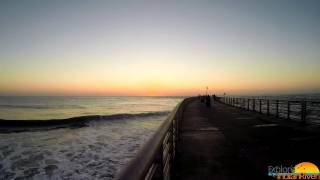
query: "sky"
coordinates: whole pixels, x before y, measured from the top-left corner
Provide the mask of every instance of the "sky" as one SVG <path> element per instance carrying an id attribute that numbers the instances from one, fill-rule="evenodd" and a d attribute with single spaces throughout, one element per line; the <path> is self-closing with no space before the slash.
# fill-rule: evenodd
<path id="1" fill-rule="evenodd" d="M 205 93 L 207 86 L 210 93 L 244 94 L 248 95 L 294 93 L 320 93 L 320 0 L 274 0 L 262 1 L 236 0 L 232 1 L 176 0 L 115 1 L 101 0 L 30 0 L 26 1 L 12 0 L 0 0 L 0 95 L 127 95 L 132 96 L 157 95 L 161 96 L 174 95 L 195 95 Z"/>

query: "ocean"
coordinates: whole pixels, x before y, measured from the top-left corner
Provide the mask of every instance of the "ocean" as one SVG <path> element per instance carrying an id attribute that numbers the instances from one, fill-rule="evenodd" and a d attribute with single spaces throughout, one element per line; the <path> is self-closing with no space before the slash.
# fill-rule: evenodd
<path id="1" fill-rule="evenodd" d="M 183 98 L 181 97 L 15 97 L 0 97 L 0 119 L 9 120 L 48 120 L 65 119 L 85 116 L 86 120 L 85 126 L 69 126 L 56 128 L 45 127 L 29 128 L 18 131 L 0 131 L 0 179 L 83 179 L 112 179 L 119 170 L 132 158 L 142 145 L 157 129 L 170 112 Z"/>

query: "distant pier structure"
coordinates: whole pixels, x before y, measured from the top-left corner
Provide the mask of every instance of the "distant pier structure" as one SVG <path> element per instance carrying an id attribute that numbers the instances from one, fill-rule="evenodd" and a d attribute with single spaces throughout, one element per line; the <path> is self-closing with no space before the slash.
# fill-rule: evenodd
<path id="1" fill-rule="evenodd" d="M 165 180 L 174 179 L 189 180 L 193 179 L 197 180 L 248 179 L 274 179 L 270 174 L 270 167 L 290 167 L 302 162 L 312 162 L 320 167 L 320 102 L 303 100 L 299 101 L 274 99 L 239 98 L 231 97 L 210 97 L 214 102 L 208 107 L 201 96 L 184 99 L 171 113 L 148 142 L 144 144 L 135 157 L 115 177 L 119 180 L 137 180 L 148 179 Z"/>

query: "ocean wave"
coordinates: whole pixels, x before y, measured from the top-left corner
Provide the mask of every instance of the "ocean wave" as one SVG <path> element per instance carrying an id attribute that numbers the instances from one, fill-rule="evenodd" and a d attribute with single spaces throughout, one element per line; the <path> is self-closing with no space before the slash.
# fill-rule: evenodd
<path id="1" fill-rule="evenodd" d="M 0 126 L 3 127 L 33 127 L 50 126 L 54 126 L 55 128 L 60 127 L 70 126 L 75 127 L 79 127 L 86 126 L 88 122 L 93 121 L 113 120 L 134 119 L 142 118 L 146 118 L 154 116 L 164 116 L 169 114 L 171 112 L 167 111 L 159 111 L 157 112 L 151 112 L 141 113 L 131 114 L 127 113 L 121 114 L 103 115 L 99 115 L 81 116 L 63 119 L 38 120 L 8 120 L 0 119 Z M 2 130 L 3 132 L 3 128 L 1 128 L 0 131 Z"/>

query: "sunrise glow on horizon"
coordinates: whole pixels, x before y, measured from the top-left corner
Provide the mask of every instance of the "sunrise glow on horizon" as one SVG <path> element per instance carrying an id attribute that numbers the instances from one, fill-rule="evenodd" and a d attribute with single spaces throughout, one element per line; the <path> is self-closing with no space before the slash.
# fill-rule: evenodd
<path id="1" fill-rule="evenodd" d="M 142 1 L 46 1 L 32 0 L 28 1 L 0 1 L 0 95 L 57 95 L 166 96 L 193 95 L 205 93 L 205 87 L 209 86 L 209 93 L 248 94 L 303 93 L 320 93 L 320 10 L 320 1 L 266 1 L 262 2 L 252 1 Z"/>

